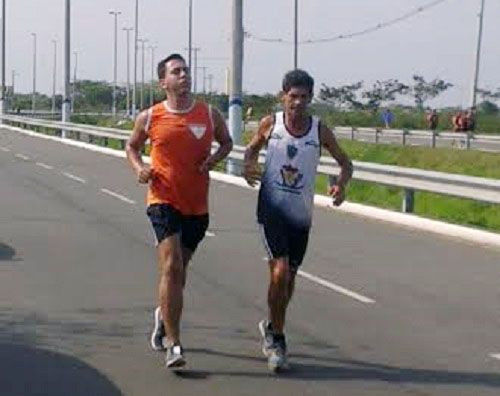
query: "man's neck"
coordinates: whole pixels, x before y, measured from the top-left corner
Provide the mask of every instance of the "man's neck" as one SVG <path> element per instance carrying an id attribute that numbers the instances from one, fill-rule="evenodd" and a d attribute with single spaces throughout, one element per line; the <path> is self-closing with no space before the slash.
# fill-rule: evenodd
<path id="1" fill-rule="evenodd" d="M 171 94 L 169 95 L 168 95 L 166 100 L 167 104 L 170 109 L 175 110 L 182 111 L 187 110 L 191 107 L 193 103 L 193 99 L 191 95 L 192 94 L 180 95 L 182 96 Z"/>
<path id="2" fill-rule="evenodd" d="M 289 113 L 285 112 L 285 119 L 284 121 L 287 128 L 291 133 L 299 135 L 305 133 L 309 125 L 309 115 L 305 112 L 298 114 Z"/>

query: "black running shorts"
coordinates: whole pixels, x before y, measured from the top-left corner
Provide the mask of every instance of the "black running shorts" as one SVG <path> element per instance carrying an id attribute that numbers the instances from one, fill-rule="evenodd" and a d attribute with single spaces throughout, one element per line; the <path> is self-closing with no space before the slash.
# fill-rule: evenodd
<path id="1" fill-rule="evenodd" d="M 278 216 L 268 216 L 265 221 L 259 223 L 261 235 L 264 245 L 270 259 L 284 257 L 288 257 L 290 268 L 293 273 L 296 273 L 303 260 L 307 248 L 310 228 L 297 228 L 292 226 Z"/>
<path id="2" fill-rule="evenodd" d="M 161 243 L 164 239 L 175 234 L 180 233 L 182 246 L 194 252 L 198 245 L 204 237 L 209 223 L 209 218 L 208 214 L 200 215 L 182 215 L 179 211 L 168 204 L 153 204 L 147 207 L 147 214 L 151 222 L 156 238 L 157 244 Z"/>

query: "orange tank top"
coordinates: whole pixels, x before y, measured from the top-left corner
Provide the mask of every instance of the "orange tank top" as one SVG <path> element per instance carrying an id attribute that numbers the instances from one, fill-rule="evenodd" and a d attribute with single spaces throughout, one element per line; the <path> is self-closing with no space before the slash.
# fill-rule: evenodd
<path id="1" fill-rule="evenodd" d="M 202 215 L 208 213 L 208 198 L 209 176 L 208 172 L 200 172 L 199 168 L 203 162 L 210 154 L 214 131 L 210 108 L 205 102 L 194 102 L 190 109 L 183 111 L 169 110 L 166 101 L 149 108 L 146 130 L 151 142 L 151 158 L 153 173 L 147 196 L 147 204 L 166 203 L 178 210 L 184 215 Z"/>

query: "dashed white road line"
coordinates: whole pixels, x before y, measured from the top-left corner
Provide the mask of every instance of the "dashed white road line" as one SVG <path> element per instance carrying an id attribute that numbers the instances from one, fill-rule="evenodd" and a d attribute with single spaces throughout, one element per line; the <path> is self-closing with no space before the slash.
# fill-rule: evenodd
<path id="1" fill-rule="evenodd" d="M 25 155 L 21 154 L 17 153 L 19 154 L 15 154 L 15 157 L 19 158 L 25 161 L 27 161 L 31 158 Z"/>
<path id="2" fill-rule="evenodd" d="M 45 169 L 52 170 L 53 168 L 53 167 L 44 163 L 40 162 L 36 162 L 36 165 Z"/>
<path id="3" fill-rule="evenodd" d="M 135 204 L 136 202 L 122 195 L 107 189 L 103 188 L 101 188 L 101 191 L 106 194 L 118 199 L 124 202 L 131 204 Z"/>
<path id="4" fill-rule="evenodd" d="M 493 353 L 489 355 L 489 357 L 499 360 L 500 360 L 500 353 Z"/>
<path id="5" fill-rule="evenodd" d="M 206 231 L 205 235 L 208 237 L 214 237 L 215 235 L 215 234 L 209 231 Z"/>
<path id="6" fill-rule="evenodd" d="M 321 278 L 301 270 L 298 270 L 297 275 L 298 275 L 320 285 L 328 288 L 338 293 L 345 295 L 354 299 L 361 302 L 368 304 L 372 304 L 376 302 L 375 300 L 340 286 Z M 269 257 L 263 257 L 262 260 L 267 262 Z"/>
<path id="7" fill-rule="evenodd" d="M 371 304 L 375 303 L 375 300 L 362 295 L 340 286 L 316 276 L 300 270 L 297 273 L 297 274 L 311 281 L 328 288 L 339 293 L 343 294 L 356 300 L 364 303 Z"/>
<path id="8" fill-rule="evenodd" d="M 81 183 L 84 184 L 86 183 L 86 180 L 70 173 L 66 172 L 62 172 L 62 173 L 64 176 L 73 180 Z"/>
<path id="9" fill-rule="evenodd" d="M 10 152 L 11 150 L 9 148 L 5 147 L 0 147 L 0 150 L 6 152 Z"/>

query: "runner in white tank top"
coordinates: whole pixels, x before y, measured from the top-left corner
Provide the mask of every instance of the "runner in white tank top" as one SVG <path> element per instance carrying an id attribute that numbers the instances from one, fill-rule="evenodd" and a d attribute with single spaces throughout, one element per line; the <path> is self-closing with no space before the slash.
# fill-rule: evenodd
<path id="1" fill-rule="evenodd" d="M 352 174 L 352 164 L 348 157 L 338 145 L 332 132 L 315 117 L 308 116 L 307 108 L 313 97 L 314 80 L 307 72 L 297 69 L 286 74 L 283 80 L 283 91 L 281 96 L 284 111 L 262 119 L 257 132 L 247 147 L 243 174 L 249 185 L 254 186 L 260 177 L 257 161 L 259 152 L 267 143 L 266 160 L 262 176 L 257 211 L 257 218 L 268 255 L 271 276 L 268 293 L 269 316 L 258 324 L 263 340 L 262 351 L 267 356 L 269 369 L 275 372 L 287 368 L 287 349 L 284 331 L 286 309 L 293 293 L 296 272 L 302 262 L 307 246 L 311 222 L 316 170 L 321 152 L 321 146 L 325 148 L 340 165 L 341 171 L 336 184 L 329 192 L 333 197 L 333 205 L 339 205 L 344 201 L 345 187 Z"/>

